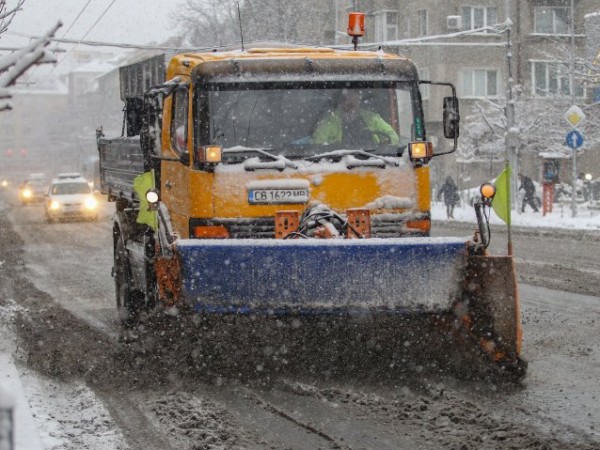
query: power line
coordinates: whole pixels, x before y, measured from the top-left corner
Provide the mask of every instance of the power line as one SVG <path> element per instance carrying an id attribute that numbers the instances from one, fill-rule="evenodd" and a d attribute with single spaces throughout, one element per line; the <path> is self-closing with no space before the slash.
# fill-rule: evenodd
<path id="1" fill-rule="evenodd" d="M 156 50 L 163 50 L 167 51 L 180 50 L 197 50 L 197 47 L 192 48 L 188 47 L 173 47 L 149 45 L 124 43 L 112 43 L 100 41 L 92 41 L 58 38 L 53 38 L 52 41 L 59 43 L 104 47 L 113 47 L 129 49 Z M 210 47 L 205 47 L 208 49 L 217 48 L 212 46 Z"/>
<path id="2" fill-rule="evenodd" d="M 79 41 L 84 40 L 95 27 L 117 0 L 112 0 L 111 2 L 100 15 L 98 18 L 86 32 Z M 52 72 L 64 61 L 65 61 L 70 54 L 77 48 L 79 44 L 77 44 L 69 50 L 61 60 L 55 65 L 51 71 Z"/>
<path id="3" fill-rule="evenodd" d="M 81 39 L 85 39 L 88 35 L 113 5 L 116 1 L 117 0 L 112 0 L 111 2 L 102 13 Z"/>
<path id="4" fill-rule="evenodd" d="M 102 47 L 112 47 L 128 49 L 155 50 L 173 52 L 190 52 L 194 51 L 227 50 L 232 50 L 239 47 L 239 42 L 220 45 L 214 45 L 199 47 L 186 47 L 176 46 L 178 47 L 167 46 L 149 45 L 125 43 L 114 42 L 94 41 L 74 39 L 58 38 L 49 38 L 50 41 L 59 43 L 80 45 Z M 30 39 L 38 38 L 38 36 L 32 36 L 15 32 L 7 32 L 12 35 L 16 35 Z M 315 45 L 291 42 L 290 45 L 294 45 L 308 47 L 315 47 Z M 251 44 L 263 43 L 263 41 L 250 41 L 245 43 Z"/>
<path id="5" fill-rule="evenodd" d="M 62 38 L 66 38 L 65 37 L 75 24 L 87 8 L 91 2 L 93 0 L 88 0 L 87 2 L 78 14 L 76 18 L 73 21 L 67 30 L 63 33 Z"/>
<path id="6" fill-rule="evenodd" d="M 103 11 L 98 18 L 86 32 L 80 41 L 84 39 L 93 29 L 110 9 L 117 0 L 112 0 L 110 4 Z M 54 66 L 50 71 L 52 74 L 60 64 L 67 59 L 68 56 L 78 47 L 79 43 L 78 43 L 69 50 L 59 62 L 54 65 Z M 69 28 L 69 31 L 73 25 L 83 13 L 91 1 L 92 0 L 88 0 L 78 15 Z M 33 80 L 34 85 L 38 80 Z M 63 36 L 66 35 L 66 31 Z M 55 41 L 59 43 L 59 40 Z"/>

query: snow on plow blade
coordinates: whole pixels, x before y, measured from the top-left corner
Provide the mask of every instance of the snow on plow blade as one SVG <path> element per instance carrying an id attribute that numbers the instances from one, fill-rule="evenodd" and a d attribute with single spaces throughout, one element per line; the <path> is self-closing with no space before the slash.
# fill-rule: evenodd
<path id="1" fill-rule="evenodd" d="M 184 297 L 194 304 L 195 309 L 207 312 L 265 313 L 276 314 L 298 313 L 325 314 L 335 312 L 348 313 L 370 311 L 385 311 L 402 313 L 421 312 L 440 312 L 450 310 L 461 288 L 461 281 L 467 261 L 466 239 L 430 238 L 403 238 L 405 239 L 327 240 L 312 239 L 308 240 L 194 240 L 178 241 L 177 247 L 182 267 Z"/>

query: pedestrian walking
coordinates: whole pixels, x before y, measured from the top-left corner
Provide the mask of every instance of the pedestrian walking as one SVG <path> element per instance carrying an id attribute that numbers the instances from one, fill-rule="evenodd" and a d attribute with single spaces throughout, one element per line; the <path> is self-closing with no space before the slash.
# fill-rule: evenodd
<path id="1" fill-rule="evenodd" d="M 459 200 L 458 188 L 451 176 L 447 176 L 447 177 L 438 194 L 438 202 L 443 196 L 443 200 L 446 207 L 447 217 L 453 219 L 453 212 L 455 207 Z"/>
<path id="2" fill-rule="evenodd" d="M 534 184 L 530 177 L 529 177 L 520 173 L 519 172 L 518 177 L 521 183 L 518 189 L 520 191 L 522 188 L 524 191 L 524 195 L 521 209 L 524 213 L 526 205 L 531 206 L 535 213 L 539 211 L 539 210 L 535 202 L 535 197 L 536 189 Z"/>

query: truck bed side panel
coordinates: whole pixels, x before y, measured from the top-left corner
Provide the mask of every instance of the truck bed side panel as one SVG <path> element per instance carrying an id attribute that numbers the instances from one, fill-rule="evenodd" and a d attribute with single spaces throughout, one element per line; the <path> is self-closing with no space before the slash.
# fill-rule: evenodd
<path id="1" fill-rule="evenodd" d="M 136 176 L 144 172 L 144 160 L 140 144 L 139 136 L 134 137 L 108 139 L 102 138 L 98 141 L 100 178 L 100 188 L 102 192 L 110 196 L 131 200 L 138 199 L 133 189 L 133 181 Z"/>

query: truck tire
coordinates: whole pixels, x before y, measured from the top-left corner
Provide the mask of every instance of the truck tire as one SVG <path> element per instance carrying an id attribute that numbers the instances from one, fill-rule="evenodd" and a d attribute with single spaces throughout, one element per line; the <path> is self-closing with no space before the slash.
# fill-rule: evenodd
<path id="1" fill-rule="evenodd" d="M 131 327 L 137 324 L 139 320 L 139 315 L 143 306 L 144 298 L 142 293 L 131 288 L 131 270 L 124 243 L 120 236 L 117 236 L 115 245 L 114 262 L 114 267 L 115 287 L 117 310 L 121 324 L 125 327 Z"/>

